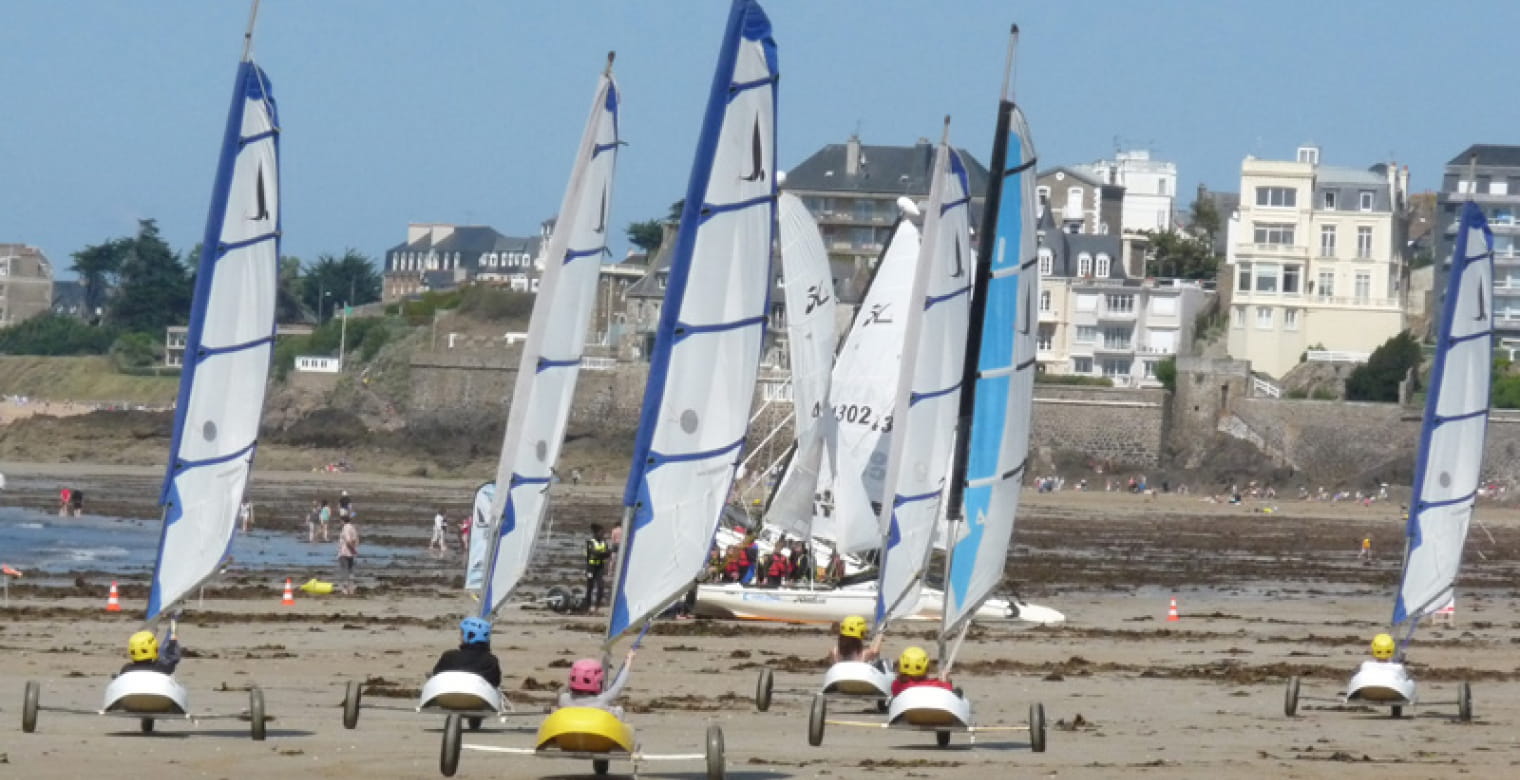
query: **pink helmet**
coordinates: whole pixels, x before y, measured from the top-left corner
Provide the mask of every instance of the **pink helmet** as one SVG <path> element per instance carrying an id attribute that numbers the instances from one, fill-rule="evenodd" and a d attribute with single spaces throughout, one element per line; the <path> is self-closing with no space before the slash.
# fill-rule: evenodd
<path id="1" fill-rule="evenodd" d="M 598 694 L 602 692 L 605 672 L 601 662 L 595 659 L 585 658 L 575 661 L 571 668 L 569 675 L 569 688 L 572 692 L 587 694 Z"/>

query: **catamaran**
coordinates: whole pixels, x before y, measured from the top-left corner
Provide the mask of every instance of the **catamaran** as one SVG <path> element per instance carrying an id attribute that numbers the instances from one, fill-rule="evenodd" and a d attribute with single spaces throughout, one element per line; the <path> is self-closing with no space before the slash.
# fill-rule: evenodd
<path id="1" fill-rule="evenodd" d="M 1492 234 L 1481 209 L 1469 200 L 1462 211 L 1452 259 L 1423 419 L 1406 531 L 1406 550 L 1389 632 L 1373 639 L 1371 660 L 1362 662 L 1340 701 L 1387 706 L 1395 719 L 1418 701 L 1415 683 L 1404 664 L 1405 654 L 1421 620 L 1453 602 L 1455 585 L 1479 487 L 1490 402 L 1494 335 L 1492 317 L 1494 263 Z M 1456 703 L 1460 721 L 1472 719 L 1471 685 L 1463 680 L 1458 686 Z M 1294 677 L 1287 682 L 1285 714 L 1296 715 L 1301 679 Z"/>

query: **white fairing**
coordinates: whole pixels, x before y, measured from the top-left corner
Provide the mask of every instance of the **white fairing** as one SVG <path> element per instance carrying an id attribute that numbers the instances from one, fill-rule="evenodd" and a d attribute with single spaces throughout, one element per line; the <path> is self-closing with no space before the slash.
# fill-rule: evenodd
<path id="1" fill-rule="evenodd" d="M 1492 238 L 1479 210 L 1469 202 L 1470 213 L 1464 213 L 1456 251 L 1463 254 L 1453 261 L 1428 399 L 1408 530 L 1408 550 L 1394 616 L 1395 624 L 1433 613 L 1451 600 L 1480 480 L 1490 398 L 1493 345 L 1493 273 Z"/>
<path id="2" fill-rule="evenodd" d="M 920 269 L 912 300 L 922 302 L 911 307 L 895 410 L 907 409 L 906 419 L 899 413 L 887 473 L 888 494 L 894 497 L 881 509 L 880 530 L 885 542 L 882 549 L 879 599 L 876 612 L 878 626 L 912 611 L 932 546 L 951 456 L 963 376 L 971 281 L 975 267 L 969 237 L 967 177 L 957 154 L 941 143 L 925 219 Z"/>
<path id="3" fill-rule="evenodd" d="M 971 725 L 971 710 L 967 700 L 947 689 L 931 686 L 916 686 L 905 690 L 891 700 L 888 716 L 888 724 L 895 727 L 908 727 L 927 728 L 942 727 L 951 729 L 964 728 Z"/>
<path id="4" fill-rule="evenodd" d="M 1035 199 L 1034 169 L 1024 167 L 1035 155 L 1023 113 L 1009 102 L 1003 108 L 1010 113 L 1004 170 L 1020 171 L 1002 178 L 986 299 L 973 304 L 982 308 L 981 336 L 961 505 L 958 509 L 963 524 L 958 527 L 946 580 L 946 603 L 942 635 L 951 635 L 1001 583 L 1008 555 L 1028 453 L 1037 344 L 1039 273 L 1034 211 Z"/>
<path id="5" fill-rule="evenodd" d="M 632 490 L 624 499 L 632 512 L 607 635 L 613 638 L 684 593 L 702 570 L 741 455 L 756 382 L 767 314 L 775 194 L 775 47 L 769 24 L 757 3 L 737 2 L 730 20 L 734 61 L 719 63 L 667 289 L 640 428 Z"/>
<path id="6" fill-rule="evenodd" d="M 859 661 L 843 661 L 834 664 L 826 671 L 821 691 L 825 693 L 851 695 L 891 697 L 892 674 L 873 664 Z"/>
<path id="7" fill-rule="evenodd" d="M 189 712 L 187 691 L 173 676 L 154 671 L 141 670 L 122 673 L 112 680 L 107 686 L 102 707 L 102 712 L 120 712 L 150 714 L 185 714 Z"/>
<path id="8" fill-rule="evenodd" d="M 795 424 L 795 448 L 787 469 L 767 509 L 765 522 L 795 535 L 809 534 L 821 462 L 828 449 L 825 442 L 833 438 L 834 418 L 829 399 L 829 382 L 837 340 L 835 328 L 837 302 L 834 293 L 829 260 L 816 224 L 799 197 L 786 192 L 779 196 L 779 226 Z"/>
<path id="9" fill-rule="evenodd" d="M 425 682 L 419 698 L 418 710 L 433 708 L 447 710 L 473 712 L 488 711 L 499 712 L 503 709 L 502 694 L 482 677 L 474 673 L 462 671 L 445 671 L 434 675 Z"/>
<path id="10" fill-rule="evenodd" d="M 834 458 L 823 458 L 818 490 L 826 495 L 820 504 L 829 513 L 815 520 L 814 535 L 833 539 L 843 553 L 857 553 L 879 549 L 881 542 L 877 508 L 884 494 L 884 482 L 893 426 L 892 405 L 901 363 L 907 315 L 920 248 L 920 231 L 911 221 L 902 218 L 897 225 L 881 257 L 877 271 L 855 317 L 833 369 L 829 393 L 835 419 Z"/>
<path id="11" fill-rule="evenodd" d="M 1364 660 L 1349 683 L 1344 697 L 1346 702 L 1361 701 L 1382 705 L 1401 706 L 1416 703 L 1415 683 L 1402 663 Z"/>
<path id="12" fill-rule="evenodd" d="M 551 473 L 563 442 L 606 247 L 613 178 L 618 145 L 618 91 L 609 72 L 601 77 L 559 214 L 545 255 L 546 260 L 518 371 L 495 482 L 511 489 L 494 497 L 489 517 L 499 520 L 482 614 L 491 615 L 509 596 L 525 572 L 547 504 Z"/>
<path id="13" fill-rule="evenodd" d="M 870 614 L 876 602 L 876 589 L 874 581 L 832 590 L 783 589 L 745 587 L 736 583 L 699 585 L 695 611 L 700 616 L 817 624 L 836 623 L 848 616 Z M 980 623 L 997 623 L 1008 628 L 1018 629 L 1061 624 L 1066 618 L 1058 610 L 1026 602 L 1010 603 L 1001 599 L 988 598 L 972 615 Z M 901 619 L 908 621 L 940 621 L 944 593 L 925 587 Z"/>
<path id="14" fill-rule="evenodd" d="M 208 230 L 219 228 L 203 245 L 177 410 L 174 448 L 161 501 L 165 512 L 165 525 L 150 596 L 149 618 L 178 600 L 214 571 L 229 550 L 239 508 L 249 476 L 263 404 L 274 332 L 278 282 L 279 192 L 275 115 L 266 77 L 249 61 L 239 68 L 238 91 L 224 149 Z M 222 179 L 230 157 L 230 179 Z"/>

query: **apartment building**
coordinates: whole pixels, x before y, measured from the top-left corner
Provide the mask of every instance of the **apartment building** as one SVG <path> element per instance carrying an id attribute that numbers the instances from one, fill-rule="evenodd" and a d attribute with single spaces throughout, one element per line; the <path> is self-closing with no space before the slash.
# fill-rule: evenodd
<path id="1" fill-rule="evenodd" d="M 1352 359 L 1363 357 L 1404 328 L 1403 281 L 1406 268 L 1404 217 L 1408 187 L 1408 168 L 1381 164 L 1362 169 L 1320 164 L 1320 148 L 1305 145 L 1290 162 L 1247 157 L 1241 165 L 1240 207 L 1227 222 L 1227 263 L 1232 284 L 1227 341 L 1229 356 L 1250 361 L 1253 370 L 1280 378 L 1299 363 L 1303 352 L 1312 348 L 1344 353 Z"/>
<path id="2" fill-rule="evenodd" d="M 1052 223 L 1062 231 L 1071 234 L 1107 235 L 1120 233 L 1125 189 L 1120 186 L 1108 185 L 1079 168 L 1062 166 L 1038 173 L 1036 178 L 1037 216 L 1043 220 L 1047 211 L 1051 212 Z"/>
<path id="3" fill-rule="evenodd" d="M 51 309 L 54 279 L 51 263 L 39 248 L 17 243 L 0 243 L 0 327 L 10 326 Z"/>
<path id="4" fill-rule="evenodd" d="M 1148 150 L 1119 151 L 1112 160 L 1099 160 L 1092 163 L 1071 167 L 1104 185 L 1123 187 L 1122 220 L 1115 227 L 1125 233 L 1171 230 L 1175 224 L 1177 171 L 1175 163 L 1154 159 Z"/>
<path id="5" fill-rule="evenodd" d="M 541 264 L 540 254 L 554 225 L 552 220 L 541 224 L 540 235 L 528 237 L 505 236 L 489 226 L 463 226 L 441 223 L 413 223 L 408 225 L 406 241 L 390 248 L 385 254 L 382 300 L 388 302 L 430 290 L 442 290 L 477 281 L 502 284 L 516 290 L 537 292 L 537 269 Z"/>
<path id="6" fill-rule="evenodd" d="M 1520 220 L 1520 146 L 1473 144 L 1445 165 L 1441 192 L 1437 195 L 1436 218 L 1440 228 L 1436 236 L 1434 255 L 1438 270 L 1433 299 L 1439 304 L 1443 297 L 1462 205 L 1470 199 L 1483 209 L 1494 236 L 1495 266 L 1493 312 L 1497 338 L 1504 347 L 1520 348 Z"/>

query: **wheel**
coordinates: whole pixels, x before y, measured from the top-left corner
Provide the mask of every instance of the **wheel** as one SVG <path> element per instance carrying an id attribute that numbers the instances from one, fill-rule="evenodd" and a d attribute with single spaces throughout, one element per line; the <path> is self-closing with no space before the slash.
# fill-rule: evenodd
<path id="1" fill-rule="evenodd" d="M 253 741 L 264 741 L 266 736 L 265 705 L 262 690 L 257 687 L 251 687 L 249 693 L 250 734 Z"/>
<path id="2" fill-rule="evenodd" d="M 1469 682 L 1465 680 L 1460 682 L 1458 689 L 1458 717 L 1461 722 L 1470 722 L 1472 719 L 1472 708 L 1471 687 Z"/>
<path id="3" fill-rule="evenodd" d="M 876 709 L 878 713 L 887 713 L 890 708 L 890 699 L 883 698 L 876 701 Z"/>
<path id="4" fill-rule="evenodd" d="M 721 727 L 716 724 L 708 725 L 706 740 L 706 780 L 723 780 L 725 773 L 724 736 Z"/>
<path id="5" fill-rule="evenodd" d="M 953 692 L 957 698 L 963 699 L 965 698 L 963 689 L 959 686 L 955 686 L 953 689 Z"/>
<path id="6" fill-rule="evenodd" d="M 1046 718 L 1042 703 L 1037 702 L 1030 705 L 1029 714 L 1029 728 L 1031 751 L 1042 754 L 1046 749 Z"/>
<path id="7" fill-rule="evenodd" d="M 155 725 L 155 720 L 151 718 L 142 718 L 140 721 L 140 731 L 144 734 L 149 734 L 153 733 Z"/>
<path id="8" fill-rule="evenodd" d="M 563 614 L 573 608 L 572 594 L 569 588 L 557 585 L 549 588 L 546 597 L 546 601 L 552 611 Z"/>
<path id="9" fill-rule="evenodd" d="M 452 777 L 457 771 L 461 748 L 461 717 L 457 715 L 450 715 L 446 718 L 441 746 L 440 763 L 440 772 L 447 777 Z"/>
<path id="10" fill-rule="evenodd" d="M 362 699 L 362 684 L 358 681 L 352 680 L 347 683 L 343 705 L 343 725 L 347 730 L 356 728 L 359 718 Z"/>
<path id="11" fill-rule="evenodd" d="M 948 747 L 951 741 L 951 732 L 945 730 L 935 731 L 936 741 L 936 745 L 941 748 Z"/>
<path id="12" fill-rule="evenodd" d="M 761 712 L 767 712 L 771 703 L 773 688 L 773 674 L 770 668 L 766 667 L 759 670 L 756 688 L 755 701 L 757 710 Z"/>
<path id="13" fill-rule="evenodd" d="M 479 717 L 468 717 L 467 724 L 470 731 L 478 731 L 481 729 L 483 722 L 483 718 Z"/>
<path id="14" fill-rule="evenodd" d="M 810 710 L 808 729 L 808 741 L 810 745 L 816 747 L 822 745 L 825 727 L 825 720 L 827 716 L 827 702 L 824 694 L 819 693 L 814 696 Z"/>
<path id="15" fill-rule="evenodd" d="M 610 768 L 610 761 L 606 759 L 594 759 L 592 762 L 594 774 L 601 776 L 608 775 Z"/>
<path id="16" fill-rule="evenodd" d="M 1296 676 L 1291 676 L 1287 683 L 1285 692 L 1284 709 L 1286 717 L 1295 717 L 1297 711 L 1301 681 L 1300 677 Z"/>
<path id="17" fill-rule="evenodd" d="M 1402 717 L 1402 706 L 1396 706 L 1391 706 L 1391 717 L 1397 719 Z"/>
<path id="18" fill-rule="evenodd" d="M 566 607 L 566 611 L 579 611 L 582 605 L 586 603 L 586 598 L 587 594 L 585 589 L 581 587 L 575 587 L 571 589 L 571 598 Z M 586 608 L 589 609 L 589 604 Z"/>
<path id="19" fill-rule="evenodd" d="M 33 733 L 36 728 L 40 696 L 40 684 L 35 681 L 27 681 L 24 688 L 24 697 L 22 717 L 22 728 L 24 733 Z"/>

